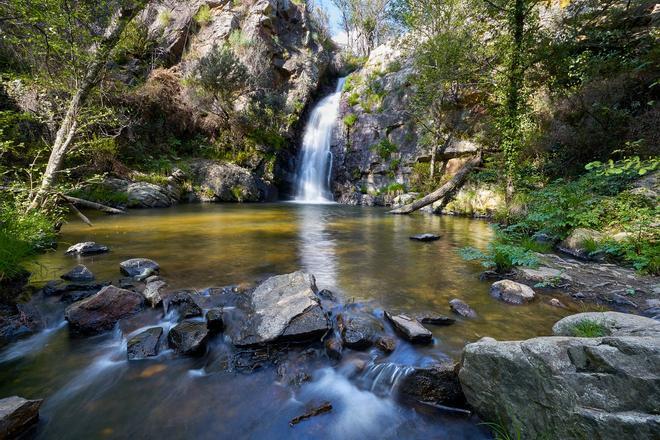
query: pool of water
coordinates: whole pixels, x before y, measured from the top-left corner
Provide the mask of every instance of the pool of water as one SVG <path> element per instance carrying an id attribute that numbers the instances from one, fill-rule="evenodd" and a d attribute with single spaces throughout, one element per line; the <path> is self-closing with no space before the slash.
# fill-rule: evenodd
<path id="1" fill-rule="evenodd" d="M 421 348 L 402 342 L 385 361 L 411 365 L 449 358 L 459 359 L 463 345 L 487 335 L 499 339 L 518 339 L 550 334 L 552 324 L 571 312 L 549 306 L 544 295 L 530 305 L 509 306 L 488 296 L 489 282 L 479 281 L 480 266 L 462 261 L 455 251 L 464 246 L 485 247 L 493 235 L 486 221 L 424 215 L 390 216 L 383 209 L 332 205 L 273 204 L 267 205 L 185 205 L 170 209 L 134 211 L 125 216 L 92 217 L 94 228 L 73 221 L 63 227 L 59 250 L 39 257 L 33 282 L 39 284 L 58 277 L 80 261 L 89 267 L 101 281 L 119 279 L 119 262 L 132 257 L 154 258 L 161 266 L 161 274 L 172 288 L 204 288 L 231 285 L 253 285 L 269 276 L 303 269 L 315 275 L 319 289 L 331 289 L 345 301 L 366 302 L 376 309 L 412 313 L 427 311 L 449 314 L 448 301 L 456 296 L 468 302 L 480 316 L 445 327 L 431 327 L 435 344 Z M 209 367 L 215 351 L 221 351 L 224 343 L 221 337 L 212 342 L 209 355 L 198 360 L 164 355 L 154 360 L 127 363 L 124 340 L 119 332 L 87 339 L 73 338 L 57 314 L 50 330 L 4 348 L 0 353 L 0 394 L 45 399 L 35 437 L 40 438 L 359 438 L 488 438 L 488 432 L 473 418 L 403 406 L 382 393 L 373 393 L 351 378 L 351 355 L 337 365 L 321 363 L 314 368 L 311 381 L 298 388 L 280 384 L 273 368 L 264 368 L 252 374 L 217 372 Z M 82 241 L 95 241 L 110 246 L 109 254 L 80 258 L 63 256 L 65 246 Z M 328 400 L 334 405 L 332 411 L 290 428 L 287 421 L 304 411 L 309 402 Z M 411 241 L 408 236 L 427 231 L 442 236 L 439 241 L 428 243 Z M 363 356 L 372 360 L 378 355 L 366 352 Z M 153 315 L 152 324 L 162 318 Z"/>

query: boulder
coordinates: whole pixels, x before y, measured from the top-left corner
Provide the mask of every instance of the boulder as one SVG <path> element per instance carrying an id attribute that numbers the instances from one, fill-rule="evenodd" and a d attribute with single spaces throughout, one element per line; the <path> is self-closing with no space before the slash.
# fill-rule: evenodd
<path id="1" fill-rule="evenodd" d="M 459 364 L 455 362 L 444 362 L 435 364 L 429 367 L 422 368 L 418 367 L 413 368 L 400 382 L 397 389 L 399 396 L 404 398 L 426 403 L 456 407 L 462 407 L 465 403 L 465 399 L 458 378 Z"/>
<path id="2" fill-rule="evenodd" d="M 146 330 L 131 338 L 127 343 L 127 354 L 128 360 L 138 360 L 147 358 L 157 356 L 159 351 L 159 345 L 163 330 L 161 327 L 155 327 Z"/>
<path id="3" fill-rule="evenodd" d="M 240 346 L 267 344 L 285 340 L 292 341 L 302 341 L 320 337 L 330 329 L 329 321 L 320 305 L 314 276 L 303 272 L 295 272 L 290 274 L 275 276 L 268 279 L 258 286 L 250 295 L 251 314 L 238 333 L 232 334 L 232 340 L 235 345 Z"/>
<path id="4" fill-rule="evenodd" d="M 162 301 L 161 291 L 167 286 L 166 282 L 158 280 L 151 282 L 147 283 L 142 293 L 145 298 L 150 305 L 154 307 L 161 303 Z"/>
<path id="5" fill-rule="evenodd" d="M 68 283 L 61 281 L 50 281 L 43 287 L 42 291 L 45 296 L 59 296 L 61 301 L 67 303 L 72 303 L 89 297 L 97 293 L 102 289 L 110 284 L 109 282 L 99 283 L 76 282 Z"/>
<path id="6" fill-rule="evenodd" d="M 204 353 L 209 334 L 209 331 L 205 322 L 201 321 L 183 321 L 170 330 L 168 337 L 169 346 L 179 354 L 190 355 L 199 355 Z"/>
<path id="7" fill-rule="evenodd" d="M 203 312 L 202 308 L 194 301 L 192 294 L 195 291 L 190 291 L 182 290 L 184 291 L 179 291 L 167 296 L 164 301 L 166 313 L 168 313 L 174 310 L 178 313 L 180 319 L 186 319 L 194 317 L 202 316 Z M 222 324 L 222 309 L 220 309 L 220 324 Z M 216 315 L 216 311 L 211 316 Z"/>
<path id="8" fill-rule="evenodd" d="M 653 319 L 637 315 L 615 312 L 587 312 L 568 316 L 556 322 L 552 329 L 555 336 L 573 336 L 573 332 L 576 325 L 583 321 L 589 321 L 598 323 L 604 327 L 606 332 L 610 336 L 641 336 L 656 337 L 660 338 L 660 322 Z"/>
<path id="9" fill-rule="evenodd" d="M 572 282 L 572 278 L 563 271 L 545 266 L 542 266 L 534 269 L 522 267 L 516 269 L 516 278 L 532 283 L 540 283 L 552 287 L 556 287 L 561 284 Z"/>
<path id="10" fill-rule="evenodd" d="M 396 339 L 392 337 L 388 336 L 384 336 L 379 338 L 376 342 L 376 346 L 381 350 L 386 353 L 391 353 L 396 349 L 397 343 Z"/>
<path id="11" fill-rule="evenodd" d="M 439 240 L 441 237 L 437 235 L 428 233 L 423 233 L 425 234 L 420 234 L 412 236 L 409 238 L 412 240 L 424 242 L 428 242 L 435 241 Z"/>
<path id="12" fill-rule="evenodd" d="M 449 302 L 450 308 L 453 312 L 461 316 L 469 318 L 475 318 L 477 315 L 475 311 L 465 302 L 459 299 L 455 298 Z"/>
<path id="13" fill-rule="evenodd" d="M 0 399 L 0 439 L 8 439 L 19 438 L 37 423 L 39 418 L 39 410 L 43 400 L 29 400 L 16 396 Z"/>
<path id="14" fill-rule="evenodd" d="M 75 331 L 86 334 L 94 334 L 104 332 L 112 329 L 118 320 L 132 315 L 142 310 L 144 303 L 144 299 L 142 295 L 138 293 L 118 288 L 114 286 L 107 286 L 92 296 L 83 300 L 74 303 L 65 309 L 65 318 L 69 323 L 70 328 Z"/>
<path id="15" fill-rule="evenodd" d="M 535 291 L 528 286 L 509 280 L 501 280 L 492 284 L 490 290 L 490 295 L 495 298 L 510 304 L 523 304 L 532 301 L 535 296 Z"/>
<path id="16" fill-rule="evenodd" d="M 78 255 L 82 256 L 98 254 L 105 253 L 109 252 L 109 247 L 93 242 L 82 242 L 71 246 L 66 250 L 65 255 Z"/>
<path id="17" fill-rule="evenodd" d="M 237 165 L 229 163 L 220 163 L 207 160 L 198 160 L 191 165 L 194 181 L 202 188 L 202 201 L 225 202 L 256 202 L 273 200 L 276 194 L 276 189 L 269 183 L 256 176 L 248 170 Z"/>
<path id="18" fill-rule="evenodd" d="M 464 349 L 459 377 L 467 401 L 482 419 L 501 423 L 508 432 L 520 432 L 520 438 L 594 439 L 617 440 L 626 438 L 645 439 L 660 439 L 660 337 L 618 336 L 597 338 L 543 337 L 523 341 L 501 342 L 488 339 L 467 345 Z"/>
<path id="19" fill-rule="evenodd" d="M 449 317 L 444 315 L 431 312 L 424 312 L 416 315 L 416 318 L 420 323 L 425 324 L 440 326 L 446 326 L 451 325 L 455 323 L 455 319 Z"/>
<path id="20" fill-rule="evenodd" d="M 132 208 L 163 208 L 172 206 L 178 202 L 180 195 L 178 187 L 168 184 L 163 186 L 145 182 L 135 182 L 127 186 L 128 206 Z"/>
<path id="21" fill-rule="evenodd" d="M 571 232 L 569 236 L 559 243 L 558 248 L 560 251 L 580 259 L 593 259 L 592 251 L 589 248 L 589 244 L 598 243 L 604 240 L 605 236 L 600 232 L 584 228 L 577 228 Z"/>
<path id="22" fill-rule="evenodd" d="M 86 266 L 82 265 L 78 265 L 66 273 L 61 276 L 61 278 L 68 281 L 77 282 L 87 282 L 92 281 L 95 279 L 94 275 Z"/>
<path id="23" fill-rule="evenodd" d="M 413 343 L 432 343 L 433 336 L 431 332 L 423 326 L 416 320 L 403 314 L 397 315 L 392 315 L 386 311 L 385 314 L 386 318 L 392 323 L 396 330 L 404 336 L 408 340 Z"/>
<path id="24" fill-rule="evenodd" d="M 223 331 L 224 327 L 224 313 L 222 308 L 214 308 L 209 310 L 206 314 L 206 318 L 207 326 L 211 332 L 219 332 Z"/>
<path id="25" fill-rule="evenodd" d="M 372 346 L 376 341 L 384 330 L 383 324 L 371 314 L 365 313 L 355 313 L 345 312 L 337 315 L 337 325 L 341 335 L 344 346 L 356 350 L 363 350 Z"/>
<path id="26" fill-rule="evenodd" d="M 140 279 L 145 279 L 150 276 L 157 273 L 160 269 L 160 266 L 155 261 L 144 258 L 133 258 L 120 263 L 120 269 L 123 275 Z"/>

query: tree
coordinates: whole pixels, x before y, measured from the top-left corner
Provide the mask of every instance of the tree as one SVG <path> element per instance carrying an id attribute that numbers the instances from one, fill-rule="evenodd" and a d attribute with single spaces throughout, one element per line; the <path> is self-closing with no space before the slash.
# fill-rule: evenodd
<path id="1" fill-rule="evenodd" d="M 28 209 L 32 210 L 42 206 L 63 163 L 64 159 L 76 133 L 78 123 L 77 118 L 80 111 L 90 93 L 100 80 L 110 54 L 119 41 L 124 30 L 128 24 L 146 4 L 147 0 L 134 0 L 122 4 L 108 25 L 103 37 L 92 51 L 92 59 L 86 70 L 83 78 L 69 102 L 68 109 L 58 129 L 49 158 L 47 166 L 42 178 L 40 187 L 34 195 Z"/>
<path id="2" fill-rule="evenodd" d="M 230 121 L 234 107 L 234 103 L 239 94 L 244 90 L 247 85 L 248 72 L 246 67 L 241 62 L 230 47 L 214 45 L 211 51 L 199 61 L 192 78 L 193 83 L 207 100 L 208 111 L 222 118 L 227 125 Z"/>
<path id="3" fill-rule="evenodd" d="M 373 49 L 383 42 L 389 31 L 389 9 L 391 0 L 332 0 L 340 11 L 342 18 L 342 25 L 347 35 L 349 51 L 357 52 L 364 56 L 368 56 Z"/>

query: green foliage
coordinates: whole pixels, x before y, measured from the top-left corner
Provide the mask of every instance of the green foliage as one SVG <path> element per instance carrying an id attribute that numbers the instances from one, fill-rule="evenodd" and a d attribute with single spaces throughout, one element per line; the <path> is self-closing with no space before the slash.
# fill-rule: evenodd
<path id="1" fill-rule="evenodd" d="M 354 126 L 358 119 L 357 115 L 353 113 L 349 113 L 344 117 L 343 121 L 345 126 L 350 129 Z"/>
<path id="2" fill-rule="evenodd" d="M 601 322 L 589 319 L 584 319 L 575 324 L 570 330 L 572 336 L 576 337 L 593 338 L 607 336 L 609 332 L 606 326 Z"/>
<path id="3" fill-rule="evenodd" d="M 76 197 L 110 206 L 125 206 L 128 202 L 128 196 L 126 192 L 117 191 L 107 186 L 100 184 L 93 184 L 75 190 L 70 192 L 69 195 Z"/>
<path id="4" fill-rule="evenodd" d="M 495 241 L 490 244 L 486 252 L 470 247 L 463 248 L 459 250 L 459 254 L 465 261 L 480 261 L 483 266 L 488 269 L 493 269 L 500 273 L 505 273 L 517 266 L 532 267 L 537 267 L 539 262 L 534 253 L 520 246 Z"/>
<path id="5" fill-rule="evenodd" d="M 199 9 L 194 18 L 195 22 L 200 26 L 204 26 L 211 22 L 212 16 L 210 8 L 208 4 L 203 4 Z"/>
<path id="6" fill-rule="evenodd" d="M 384 138 L 376 144 L 370 147 L 371 150 L 376 152 L 382 159 L 386 160 L 390 158 L 392 154 L 398 152 L 398 147 L 392 142 L 388 138 Z"/>
<path id="7" fill-rule="evenodd" d="M 144 23 L 138 20 L 133 20 L 127 26 L 120 40 L 113 51 L 113 59 L 116 63 L 121 64 L 127 63 L 131 59 L 148 60 L 149 56 L 155 47 L 156 42 L 149 38 L 149 29 Z"/>
<path id="8" fill-rule="evenodd" d="M 350 94 L 347 99 L 347 103 L 351 106 L 355 106 L 359 104 L 360 102 L 360 95 L 356 92 L 354 92 Z"/>
<path id="9" fill-rule="evenodd" d="M 620 176 L 628 178 L 633 178 L 637 176 L 642 176 L 657 169 L 660 165 L 660 158 L 656 157 L 650 158 L 647 160 L 641 160 L 639 156 L 635 156 L 631 158 L 626 158 L 616 162 L 610 159 L 606 164 L 599 161 L 591 162 L 586 165 L 585 170 L 594 171 L 599 175 L 604 176 Z"/>

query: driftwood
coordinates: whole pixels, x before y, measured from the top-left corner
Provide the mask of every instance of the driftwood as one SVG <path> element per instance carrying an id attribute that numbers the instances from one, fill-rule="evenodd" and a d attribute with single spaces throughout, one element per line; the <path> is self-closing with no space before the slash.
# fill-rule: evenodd
<path id="1" fill-rule="evenodd" d="M 467 161 L 463 167 L 447 182 L 435 191 L 405 206 L 389 211 L 392 214 L 409 214 L 441 199 L 452 193 L 462 186 L 472 169 L 480 165 L 482 161 L 482 156 L 480 152 L 476 156 Z"/>
<path id="2" fill-rule="evenodd" d="M 70 196 L 64 195 L 60 195 L 63 199 L 70 203 L 94 209 L 111 214 L 124 214 L 125 211 L 98 203 Z"/>
<path id="3" fill-rule="evenodd" d="M 325 402 L 319 406 L 313 408 L 304 414 L 296 417 L 291 420 L 288 424 L 292 427 L 297 424 L 304 420 L 308 419 L 315 416 L 329 412 L 333 409 L 331 402 Z"/>
<path id="4" fill-rule="evenodd" d="M 79 217 L 81 221 L 91 227 L 93 226 L 93 225 L 90 220 L 71 203 L 68 203 L 69 208 Z"/>

